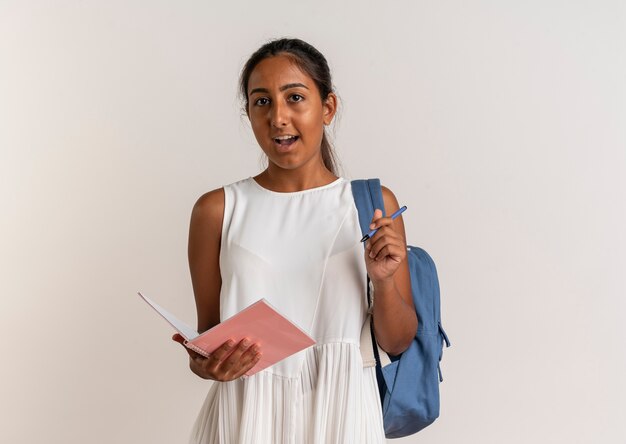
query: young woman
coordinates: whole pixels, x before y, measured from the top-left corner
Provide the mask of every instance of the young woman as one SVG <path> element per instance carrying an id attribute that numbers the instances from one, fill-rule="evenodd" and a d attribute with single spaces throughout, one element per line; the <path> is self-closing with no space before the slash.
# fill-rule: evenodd
<path id="1" fill-rule="evenodd" d="M 314 47 L 298 39 L 282 39 L 268 42 L 252 55 L 242 70 L 240 86 L 245 108 L 258 144 L 268 158 L 268 167 L 259 174 L 207 193 L 198 199 L 191 214 L 189 241 L 189 262 L 198 315 L 198 332 L 205 331 L 263 297 L 313 337 L 318 344 L 250 377 L 241 377 L 256 364 L 264 349 L 247 340 L 226 342 L 207 359 L 189 350 L 191 371 L 203 379 L 214 380 L 194 427 L 191 443 L 381 443 L 385 441 L 374 366 L 364 368 L 358 343 L 367 318 L 366 273 L 373 283 L 373 324 L 380 347 L 393 356 L 408 348 L 418 325 L 411 297 L 403 218 L 392 220 L 376 210 L 371 226 L 380 228 L 363 249 L 357 211 L 352 195 L 350 181 L 337 175 L 333 153 L 324 130 L 331 123 L 338 105 L 326 59 Z M 390 190 L 383 188 L 386 215 L 398 210 L 398 202 Z"/>

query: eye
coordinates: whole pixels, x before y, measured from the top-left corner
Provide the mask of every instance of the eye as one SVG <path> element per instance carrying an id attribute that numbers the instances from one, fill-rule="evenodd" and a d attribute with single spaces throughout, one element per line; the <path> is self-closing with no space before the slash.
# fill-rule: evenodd
<path id="1" fill-rule="evenodd" d="M 262 97 L 255 100 L 254 105 L 259 106 L 263 106 L 269 103 L 269 99 L 265 97 Z"/>
<path id="2" fill-rule="evenodd" d="M 288 98 L 293 102 L 299 102 L 303 100 L 305 98 L 298 94 L 293 94 Z"/>

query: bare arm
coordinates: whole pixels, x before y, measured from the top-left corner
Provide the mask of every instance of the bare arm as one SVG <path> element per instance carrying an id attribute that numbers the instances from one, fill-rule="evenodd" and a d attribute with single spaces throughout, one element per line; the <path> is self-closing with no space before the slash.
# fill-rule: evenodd
<path id="1" fill-rule="evenodd" d="M 202 195 L 193 207 L 189 229 L 188 256 L 190 270 L 196 305 L 198 320 L 198 332 L 200 333 L 218 324 L 220 320 L 219 315 L 220 308 L 219 299 L 221 284 L 221 277 L 219 263 L 221 232 L 224 210 L 224 189 L 218 189 Z"/>
<path id="2" fill-rule="evenodd" d="M 190 223 L 188 250 L 189 265 L 196 304 L 198 321 L 198 332 L 201 333 L 220 323 L 220 302 L 221 276 L 219 264 L 221 233 L 225 202 L 223 189 L 217 189 L 200 197 L 193 208 Z M 261 355 L 259 346 L 245 339 L 238 344 L 231 340 L 227 341 L 210 355 L 208 359 L 185 347 L 189 357 L 189 364 L 192 372 L 204 379 L 210 379 L 220 381 L 229 381 L 241 377 L 259 361 Z M 172 339 L 182 344 L 185 339 L 176 333 Z"/>
<path id="3" fill-rule="evenodd" d="M 381 218 L 382 212 L 378 210 L 375 214 L 374 219 L 375 227 L 380 227 L 378 231 L 368 242 L 365 257 L 368 270 L 374 289 L 375 298 L 373 316 L 374 331 L 378 342 L 382 349 L 392 355 L 397 355 L 403 352 L 409 345 L 417 330 L 417 319 L 412 298 L 409 270 L 406 255 L 406 245 L 404 224 L 401 216 L 392 221 L 389 217 Z M 383 186 L 383 196 L 386 214 L 390 215 L 398 209 L 399 205 L 395 196 L 389 189 Z"/>

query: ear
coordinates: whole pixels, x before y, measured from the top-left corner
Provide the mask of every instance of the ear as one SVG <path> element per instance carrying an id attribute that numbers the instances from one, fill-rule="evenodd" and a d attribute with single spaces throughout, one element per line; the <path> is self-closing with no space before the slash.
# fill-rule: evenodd
<path id="1" fill-rule="evenodd" d="M 325 125 L 329 125 L 332 121 L 337 110 L 338 103 L 338 99 L 336 95 L 331 92 L 323 102 L 322 104 L 323 108 L 323 121 Z"/>

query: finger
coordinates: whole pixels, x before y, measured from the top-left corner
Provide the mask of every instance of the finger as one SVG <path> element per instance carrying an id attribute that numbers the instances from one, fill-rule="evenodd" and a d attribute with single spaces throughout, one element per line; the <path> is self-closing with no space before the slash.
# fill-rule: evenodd
<path id="1" fill-rule="evenodd" d="M 177 333 L 172 336 L 172 340 L 181 344 L 183 344 L 185 340 L 179 333 Z"/>
<path id="2" fill-rule="evenodd" d="M 388 256 L 393 256 L 394 258 L 398 258 L 402 259 L 406 254 L 406 248 L 402 242 L 398 242 L 395 240 L 389 240 L 389 241 L 377 246 L 378 250 L 372 259 L 380 260 Z"/>
<path id="3" fill-rule="evenodd" d="M 256 345 L 251 347 L 243 354 L 239 363 L 239 370 L 230 372 L 233 379 L 237 379 L 245 374 L 257 365 L 261 358 L 262 354 L 258 345 Z"/>
<path id="4" fill-rule="evenodd" d="M 176 342 L 181 344 L 191 358 L 195 359 L 199 359 L 200 358 L 205 359 L 205 357 L 187 347 L 185 344 L 186 339 L 179 334 L 177 333 L 172 336 L 172 340 Z"/>
<path id="5" fill-rule="evenodd" d="M 193 360 L 207 360 L 207 357 L 204 356 L 189 348 L 185 346 L 185 348 L 189 355 Z"/>
<path id="6" fill-rule="evenodd" d="M 396 262 L 401 262 L 403 259 L 403 249 L 396 245 L 392 245 L 388 244 L 389 245 L 385 245 L 373 259 L 375 261 L 379 261 L 387 258 Z"/>
<path id="7" fill-rule="evenodd" d="M 390 251 L 384 249 L 391 247 L 393 250 L 394 255 L 398 256 L 397 255 L 404 251 L 404 244 L 400 238 L 391 234 L 387 234 L 372 240 L 371 246 L 367 253 L 368 257 L 371 259 L 379 258 L 377 260 L 381 258 L 386 256 L 385 252 Z"/>
<path id="8" fill-rule="evenodd" d="M 391 226 L 387 226 L 389 225 L 384 223 L 379 226 L 378 225 L 376 233 L 369 238 L 369 241 L 374 243 L 385 236 L 391 235 L 395 237 L 396 233 Z M 377 224 L 384 219 L 378 219 L 380 220 L 376 222 Z"/>
<path id="9" fill-rule="evenodd" d="M 368 241 L 366 245 L 366 249 L 372 254 L 376 255 L 383 245 L 388 244 L 386 243 L 398 244 L 398 245 L 403 243 L 402 237 L 396 232 L 392 229 L 388 227 L 382 227 Z"/>
<path id="10" fill-rule="evenodd" d="M 196 369 L 195 373 L 201 375 L 206 378 L 218 381 L 225 381 L 223 373 L 220 369 L 220 367 L 225 359 L 229 357 L 228 351 L 225 346 L 221 346 L 219 353 L 217 349 L 205 359 L 199 359 L 195 360 L 195 365 L 192 369 Z"/>
<path id="11" fill-rule="evenodd" d="M 235 340 L 229 339 L 211 353 L 210 357 L 212 361 L 216 363 L 220 363 L 224 360 L 231 354 L 235 347 Z"/>
<path id="12" fill-rule="evenodd" d="M 388 217 L 382 217 L 373 222 L 370 226 L 370 229 L 378 229 L 378 230 L 374 235 L 374 236 L 379 233 L 377 232 L 384 227 L 387 227 L 393 229 L 394 224 L 394 220 L 392 218 Z"/>
<path id="13" fill-rule="evenodd" d="M 375 223 L 378 219 L 382 218 L 383 213 L 382 210 L 378 209 L 375 209 L 373 217 L 370 225 L 370 229 L 374 229 L 376 228 L 376 224 Z"/>
<path id="14" fill-rule="evenodd" d="M 219 370 L 227 373 L 236 372 L 240 369 L 239 364 L 241 360 L 242 356 L 247 350 L 255 345 L 247 338 L 243 338 L 239 343 L 232 352 L 224 361 L 219 364 Z"/>

